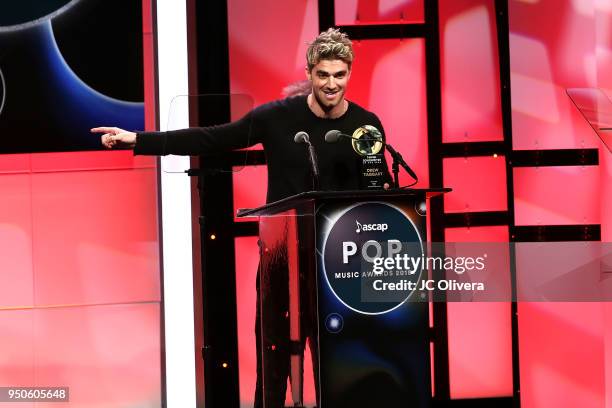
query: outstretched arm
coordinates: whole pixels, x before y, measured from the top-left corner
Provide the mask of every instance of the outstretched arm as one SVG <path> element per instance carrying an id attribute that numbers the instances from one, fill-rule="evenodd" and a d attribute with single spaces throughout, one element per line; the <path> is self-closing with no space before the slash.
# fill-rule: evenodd
<path id="1" fill-rule="evenodd" d="M 261 141 L 258 137 L 261 133 L 261 129 L 257 129 L 252 123 L 253 111 L 239 120 L 222 125 L 216 126 L 183 129 L 164 132 L 131 132 L 115 127 L 98 127 L 90 130 L 94 133 L 104 133 L 101 137 L 102 144 L 109 149 L 122 146 L 132 148 L 135 154 L 148 155 L 165 155 L 169 154 L 182 155 L 193 155 L 217 153 L 249 147 Z"/>

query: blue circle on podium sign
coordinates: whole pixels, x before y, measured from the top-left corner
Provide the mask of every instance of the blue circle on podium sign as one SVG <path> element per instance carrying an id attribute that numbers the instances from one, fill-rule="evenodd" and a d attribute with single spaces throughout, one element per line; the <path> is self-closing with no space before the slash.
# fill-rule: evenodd
<path id="1" fill-rule="evenodd" d="M 359 313 L 375 315 L 390 312 L 408 300 L 418 288 L 425 262 L 422 239 L 417 228 L 409 215 L 396 206 L 381 202 L 366 202 L 351 206 L 341 213 L 327 230 L 322 247 L 322 259 L 323 271 L 328 287 L 338 300 L 348 308 Z"/>
<path id="2" fill-rule="evenodd" d="M 325 326 L 327 330 L 331 333 L 338 333 L 343 329 L 344 323 L 342 316 L 337 313 L 332 313 L 326 317 L 325 322 Z"/>

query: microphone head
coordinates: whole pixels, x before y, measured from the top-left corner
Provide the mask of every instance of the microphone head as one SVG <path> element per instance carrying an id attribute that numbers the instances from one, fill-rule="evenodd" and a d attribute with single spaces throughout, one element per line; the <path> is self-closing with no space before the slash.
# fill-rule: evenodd
<path id="1" fill-rule="evenodd" d="M 325 141 L 328 143 L 335 143 L 338 141 L 342 134 L 342 132 L 338 130 L 329 130 L 325 135 Z"/>
<path id="2" fill-rule="evenodd" d="M 297 132 L 294 137 L 294 142 L 297 143 L 309 143 L 309 137 L 307 133 L 303 131 L 299 131 L 301 132 Z"/>

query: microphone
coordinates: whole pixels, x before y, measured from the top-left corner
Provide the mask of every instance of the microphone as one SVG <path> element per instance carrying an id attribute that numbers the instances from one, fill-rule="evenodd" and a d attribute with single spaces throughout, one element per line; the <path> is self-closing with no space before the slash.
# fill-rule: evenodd
<path id="1" fill-rule="evenodd" d="M 403 167 L 406 172 L 416 181 L 418 181 L 418 178 L 416 174 L 408 165 L 405 161 L 400 153 L 396 150 L 388 143 L 383 140 L 380 140 L 381 143 L 386 146 L 395 164 L 396 163 Z M 338 130 L 329 130 L 325 135 L 325 141 L 329 143 L 336 143 L 339 139 L 343 137 L 348 138 L 354 140 L 362 140 L 349 135 L 345 134 Z M 364 129 L 366 134 L 370 134 L 368 130 Z"/>
<path id="2" fill-rule="evenodd" d="M 300 143 L 305 143 L 310 145 L 309 136 L 306 132 L 302 131 L 298 132 L 297 132 L 294 137 L 294 142 L 299 144 Z"/>
<path id="3" fill-rule="evenodd" d="M 342 137 L 347 137 L 352 139 L 352 136 L 347 135 L 338 130 L 329 130 L 325 135 L 325 141 L 328 143 L 335 143 Z"/>
<path id="4" fill-rule="evenodd" d="M 295 134 L 294 138 L 294 142 L 299 144 L 304 143 L 308 145 L 309 159 L 313 176 L 314 182 L 314 189 L 317 190 L 319 189 L 319 174 L 318 163 L 314 146 L 310 143 L 309 136 L 305 131 L 300 131 Z"/>

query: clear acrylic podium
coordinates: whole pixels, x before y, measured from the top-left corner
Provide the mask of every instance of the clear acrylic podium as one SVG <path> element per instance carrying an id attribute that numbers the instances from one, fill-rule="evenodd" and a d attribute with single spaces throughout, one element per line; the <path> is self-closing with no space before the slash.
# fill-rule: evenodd
<path id="1" fill-rule="evenodd" d="M 315 396 L 310 398 L 319 408 L 364 407 L 428 407 L 431 403 L 429 312 L 427 293 L 414 289 L 421 279 L 427 279 L 427 270 L 411 272 L 390 264 L 405 254 L 421 256 L 426 248 L 426 199 L 451 190 L 441 188 L 376 191 L 306 192 L 258 208 L 239 210 L 239 217 L 259 217 L 260 259 L 258 289 L 258 351 L 262 357 L 263 407 L 275 408 L 284 407 L 287 377 L 290 383 L 291 406 L 304 406 L 304 383 L 314 384 Z M 310 345 L 313 371 L 304 371 L 304 347 Z"/>

